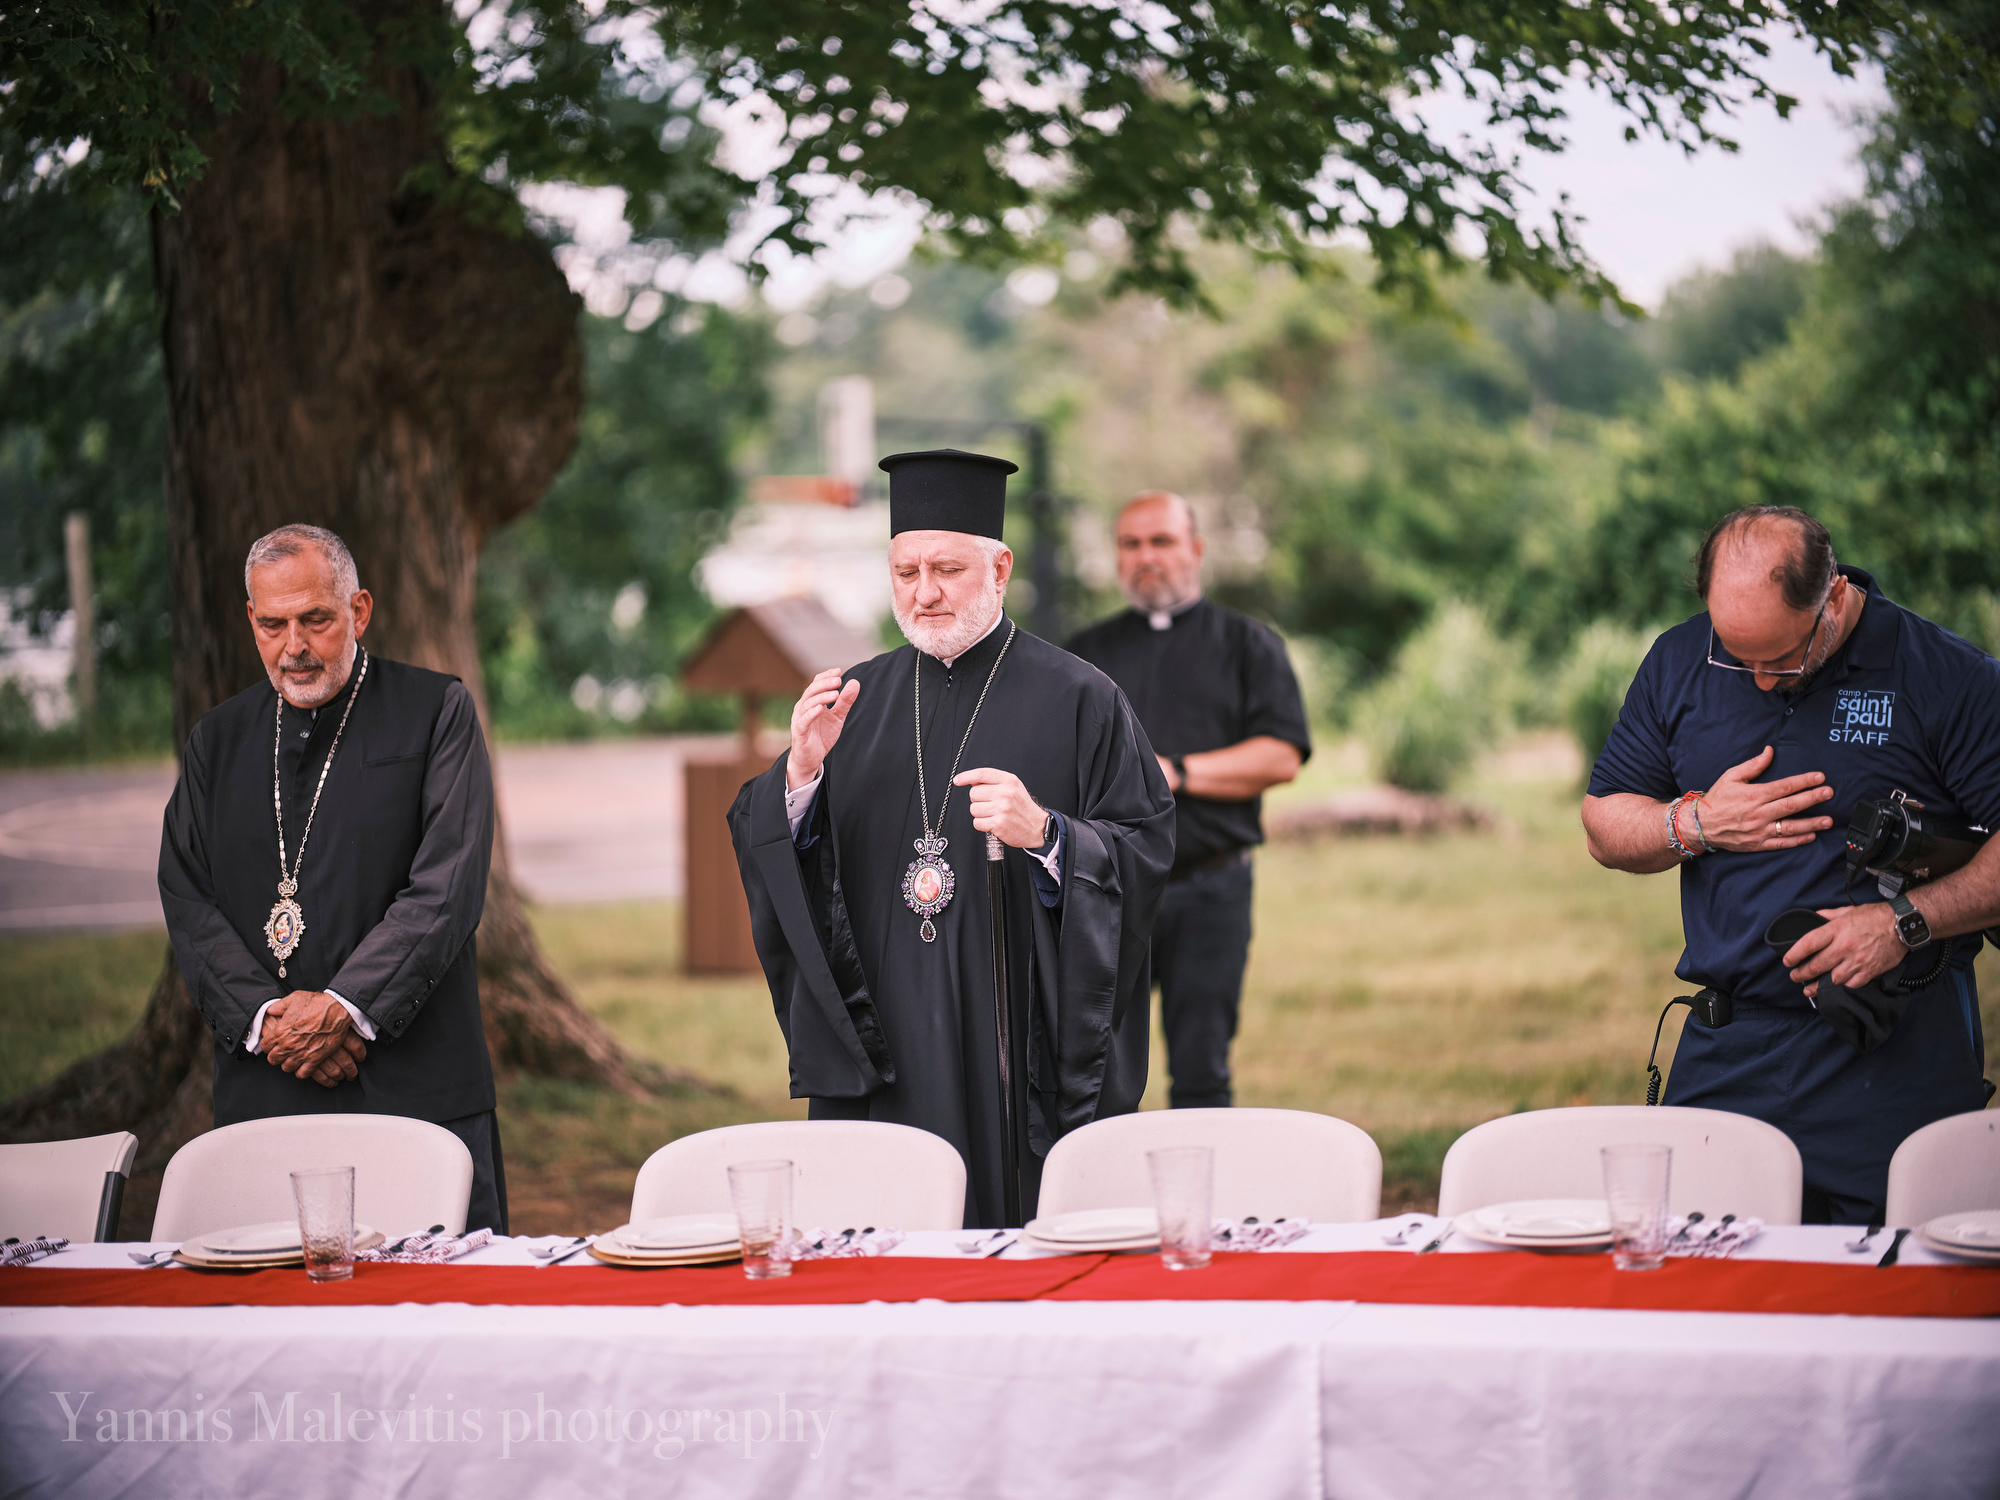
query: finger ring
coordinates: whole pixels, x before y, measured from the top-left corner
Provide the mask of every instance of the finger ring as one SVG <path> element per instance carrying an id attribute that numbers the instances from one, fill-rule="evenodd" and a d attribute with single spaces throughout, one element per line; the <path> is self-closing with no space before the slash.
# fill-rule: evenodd
<path id="1" fill-rule="evenodd" d="M 1773 822 L 1772 827 L 1773 832 L 1782 835 L 1783 829 L 1783 820 L 1778 820 Z"/>

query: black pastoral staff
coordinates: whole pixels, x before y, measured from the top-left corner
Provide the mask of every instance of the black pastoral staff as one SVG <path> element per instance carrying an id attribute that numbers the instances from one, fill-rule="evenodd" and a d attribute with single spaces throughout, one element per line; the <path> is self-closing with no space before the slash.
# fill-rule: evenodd
<path id="1" fill-rule="evenodd" d="M 886 1121 L 925 1129 L 953 1143 L 968 1167 L 967 1226 L 998 1226 L 1005 1218 L 1004 1162 L 1017 1159 L 1024 1213 L 1033 1213 L 1042 1159 L 1055 1139 L 1089 1121 L 1137 1109 L 1147 1070 L 1148 935 L 1172 854 L 1171 798 L 1145 736 L 1117 688 L 1093 667 L 1018 629 L 1001 608 L 1013 558 L 1000 541 L 1008 463 L 952 450 L 884 459 L 891 476 L 891 573 L 897 622 L 913 644 L 814 680 L 795 708 L 789 753 L 743 789 L 729 815 L 758 949 L 789 1050 L 792 1096 L 809 1098 L 811 1118 Z M 987 871 L 1005 881 L 1013 1109 L 1003 1112 Z M 1006 846 L 997 865 L 986 862 L 987 833 Z M 1002 1134 L 1007 1113 L 1017 1123 L 1011 1152 Z"/>
<path id="2" fill-rule="evenodd" d="M 370 655 L 359 643 L 373 605 L 340 538 L 319 528 L 290 525 L 258 541 L 245 568 L 252 627 L 270 678 L 207 713 L 190 734 L 164 828 L 158 880 L 170 936 L 187 989 L 213 1034 L 215 1124 L 304 1113 L 381 1113 L 421 1119 L 448 1127 L 469 1146 L 475 1169 L 467 1226 L 506 1230 L 505 1190 L 492 1073 L 481 1022 L 474 934 L 482 912 L 494 826 L 493 789 L 483 736 L 471 696 L 459 679 Z"/>
<path id="3" fill-rule="evenodd" d="M 1261 793 L 1296 776 L 1312 749 L 1301 696 L 1282 644 L 1267 627 L 1204 599 L 1199 586 L 1203 547 L 1189 506 L 1178 496 L 1155 490 L 1136 497 L 1121 510 L 1116 536 L 1120 583 L 1133 607 L 1079 634 L 1068 648 L 1106 673 L 1125 692 L 1160 759 L 1176 798 L 1176 856 L 1151 943 L 1153 977 L 1160 984 L 1173 1107 L 1221 1107 L 1234 1102 L 1229 1061 L 1251 933 L 1252 847 L 1262 842 Z"/>

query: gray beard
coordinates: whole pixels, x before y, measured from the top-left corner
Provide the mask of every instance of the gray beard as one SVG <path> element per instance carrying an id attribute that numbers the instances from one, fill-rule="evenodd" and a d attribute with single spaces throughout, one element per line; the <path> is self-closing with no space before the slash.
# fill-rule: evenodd
<path id="1" fill-rule="evenodd" d="M 346 663 L 337 666 L 329 664 L 317 687 L 308 691 L 308 696 L 297 700 L 287 695 L 287 686 L 279 669 L 267 669 L 267 676 L 280 697 L 296 708 L 311 710 L 322 706 L 336 696 L 345 687 L 357 654 L 351 645 Z"/>
<path id="2" fill-rule="evenodd" d="M 1198 585 L 1184 594 L 1175 593 L 1163 582 L 1157 585 L 1144 584 L 1122 589 L 1130 605 L 1140 613 L 1173 612 L 1201 597 Z"/>
<path id="3" fill-rule="evenodd" d="M 920 651 L 943 660 L 955 659 L 980 640 L 994 624 L 1000 614 L 1004 595 L 997 589 L 984 597 L 972 612 L 960 612 L 948 626 L 928 626 L 918 621 L 913 612 L 894 606 L 893 613 L 898 627 L 909 641 Z"/>

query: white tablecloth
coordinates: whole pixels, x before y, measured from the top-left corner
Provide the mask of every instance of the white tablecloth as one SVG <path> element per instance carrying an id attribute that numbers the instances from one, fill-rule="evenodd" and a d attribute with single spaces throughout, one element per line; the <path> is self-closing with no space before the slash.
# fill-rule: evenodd
<path id="1" fill-rule="evenodd" d="M 1269 1497 L 1789 1497 L 1991 1497 L 2000 1493 L 2000 1322 L 1261 1302 L 924 1304 L 821 1307 L 405 1307 L 0 1310 L 0 1493 L 26 1495 L 546 1496 L 763 1495 Z M 1745 1254 L 1845 1262 L 1852 1230 L 1771 1230 Z M 1295 1249 L 1380 1248 L 1382 1226 L 1322 1227 Z M 128 1264 L 123 1247 L 91 1245 L 42 1264 Z M 958 1235 L 914 1235 L 896 1253 L 954 1253 Z M 517 1240 L 480 1252 L 475 1261 L 533 1263 Z M 550 1278 L 606 1274 L 588 1264 L 548 1270 Z"/>

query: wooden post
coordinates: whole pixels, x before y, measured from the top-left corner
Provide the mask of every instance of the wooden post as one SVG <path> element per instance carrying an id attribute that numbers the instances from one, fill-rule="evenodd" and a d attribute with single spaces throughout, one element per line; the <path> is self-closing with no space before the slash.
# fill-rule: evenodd
<path id="1" fill-rule="evenodd" d="M 74 626 L 73 649 L 73 688 L 79 726 L 87 742 L 93 737 L 96 700 L 95 663 L 95 631 L 88 517 L 80 512 L 71 512 L 65 520 L 65 550 Z"/>
<path id="2" fill-rule="evenodd" d="M 755 761 L 758 757 L 758 740 L 762 725 L 762 695 L 755 691 L 747 691 L 742 694 L 741 731 L 743 738 L 742 758 L 746 761 Z"/>

